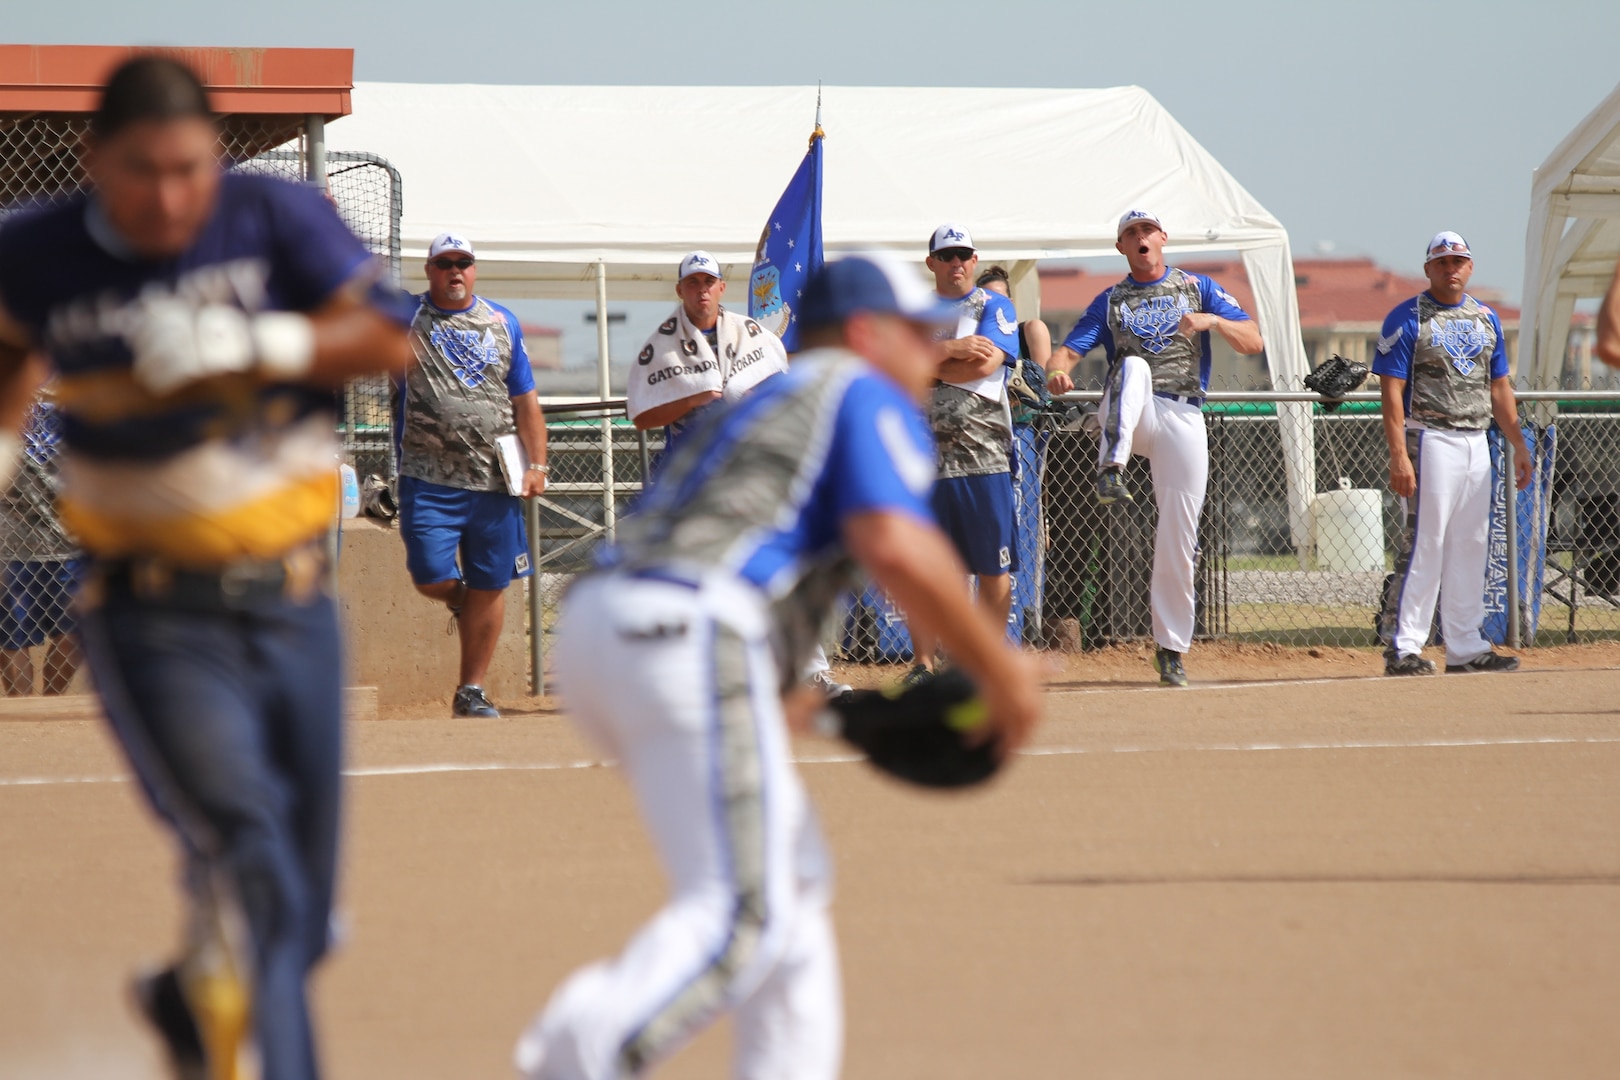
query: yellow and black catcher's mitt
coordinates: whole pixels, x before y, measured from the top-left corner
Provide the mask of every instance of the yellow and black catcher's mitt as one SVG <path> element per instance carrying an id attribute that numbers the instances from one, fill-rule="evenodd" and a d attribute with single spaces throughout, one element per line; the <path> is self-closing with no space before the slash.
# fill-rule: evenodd
<path id="1" fill-rule="evenodd" d="M 1346 360 L 1337 354 L 1333 354 L 1304 378 L 1304 386 L 1329 400 L 1323 402 L 1324 410 L 1333 411 L 1347 394 L 1356 390 L 1365 379 L 1370 370 L 1366 365 Z"/>
<path id="2" fill-rule="evenodd" d="M 820 718 L 825 733 L 838 736 L 865 753 L 875 767 L 899 779 L 924 787 L 953 788 L 979 784 L 994 775 L 1001 764 L 991 739 L 983 737 L 989 711 L 971 678 L 952 668 L 914 686 L 852 692 L 831 703 Z"/>

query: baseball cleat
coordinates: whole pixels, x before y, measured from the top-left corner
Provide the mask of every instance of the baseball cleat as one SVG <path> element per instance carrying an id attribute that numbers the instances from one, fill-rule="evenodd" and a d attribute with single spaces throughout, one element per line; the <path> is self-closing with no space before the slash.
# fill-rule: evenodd
<path id="1" fill-rule="evenodd" d="M 810 686 L 822 693 L 825 698 L 830 701 L 839 699 L 845 695 L 851 693 L 853 688 L 849 685 L 837 682 L 829 669 L 823 669 L 812 674 L 807 681 Z"/>
<path id="2" fill-rule="evenodd" d="M 137 1010 L 159 1036 L 167 1050 L 170 1072 L 174 1080 L 209 1080 L 206 1057 L 196 1023 L 183 995 L 174 968 L 167 968 L 155 973 L 138 975 L 132 982 L 130 989 Z"/>
<path id="3" fill-rule="evenodd" d="M 1489 651 L 1462 664 L 1447 664 L 1445 670 L 1447 674 L 1456 674 L 1490 672 L 1507 672 L 1517 670 L 1521 664 L 1517 658 Z"/>
<path id="4" fill-rule="evenodd" d="M 462 686 L 457 689 L 453 702 L 453 718 L 500 718 L 500 712 L 487 697 L 481 687 L 471 686 Z"/>
<path id="5" fill-rule="evenodd" d="M 259 1080 L 258 1057 L 254 1043 L 250 988 L 227 948 L 213 944 L 192 954 L 175 973 L 180 993 L 203 1051 L 205 1070 L 198 1075 L 209 1080 Z"/>
<path id="6" fill-rule="evenodd" d="M 907 687 L 918 686 L 934 678 L 934 672 L 921 663 L 916 663 L 901 681 L 901 687 Z"/>
<path id="7" fill-rule="evenodd" d="M 1436 667 L 1434 663 L 1414 654 L 1400 656 L 1386 656 L 1385 675 L 1390 676 L 1429 675 L 1435 673 Z"/>
<path id="8" fill-rule="evenodd" d="M 1182 654 L 1166 648 L 1161 647 L 1156 650 L 1156 663 L 1159 673 L 1161 686 L 1176 687 L 1187 687 L 1189 682 L 1182 663 Z"/>
<path id="9" fill-rule="evenodd" d="M 1098 504 L 1109 505 L 1119 502 L 1130 502 L 1134 501 L 1120 469 L 1108 468 L 1099 472 L 1096 487 Z"/>

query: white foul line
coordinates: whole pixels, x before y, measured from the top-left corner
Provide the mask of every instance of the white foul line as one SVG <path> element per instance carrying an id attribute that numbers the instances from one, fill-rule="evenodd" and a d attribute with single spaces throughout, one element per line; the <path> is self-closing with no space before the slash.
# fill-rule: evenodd
<path id="1" fill-rule="evenodd" d="M 1270 743 L 1220 743 L 1149 746 L 1036 746 L 1017 751 L 1021 755 L 1035 757 L 1115 754 L 1210 752 L 1248 752 L 1389 749 L 1435 749 L 1504 746 L 1595 745 L 1620 744 L 1620 737 L 1583 737 L 1551 736 L 1543 737 L 1484 737 L 1417 741 L 1371 740 L 1328 742 Z M 482 763 L 430 763 L 415 765 L 371 766 L 343 770 L 346 777 L 357 778 L 470 773 L 564 771 L 609 767 L 615 763 L 605 760 L 582 760 L 569 762 L 533 763 L 486 762 Z M 0 777 L 0 788 L 69 785 L 94 785 L 128 783 L 132 777 L 125 775 L 51 776 Z M 859 754 L 826 754 L 793 758 L 795 765 L 841 764 L 864 761 Z"/>

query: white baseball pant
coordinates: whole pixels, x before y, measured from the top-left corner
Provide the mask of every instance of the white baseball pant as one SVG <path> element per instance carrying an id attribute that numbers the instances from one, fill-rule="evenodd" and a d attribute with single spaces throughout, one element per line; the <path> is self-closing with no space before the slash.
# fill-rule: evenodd
<path id="1" fill-rule="evenodd" d="M 1133 453 L 1146 457 L 1150 463 L 1158 515 L 1150 590 L 1153 633 L 1157 645 L 1183 654 L 1189 650 L 1195 626 L 1195 571 L 1198 552 L 1198 526 L 1207 486 L 1209 466 L 1207 431 L 1200 405 L 1153 394 L 1151 370 L 1141 357 L 1128 356 L 1121 359 L 1108 383 L 1097 415 L 1102 427 L 1098 467 L 1124 466 Z"/>
<path id="2" fill-rule="evenodd" d="M 576 725 L 621 765 L 672 888 L 669 900 L 617 958 L 588 966 L 566 980 L 517 1043 L 514 1064 L 532 1080 L 613 1080 L 638 1075 L 672 1052 L 726 1008 L 735 1011 L 734 1077 L 740 1080 L 832 1080 L 839 1072 L 842 1044 L 842 1002 L 836 950 L 828 909 L 831 869 L 812 809 L 790 759 L 762 593 L 722 574 L 696 582 L 615 574 L 583 578 L 568 594 L 561 617 L 557 658 L 563 692 Z"/>
<path id="3" fill-rule="evenodd" d="M 1484 587 L 1487 558 L 1491 471 L 1487 438 L 1483 431 L 1450 431 L 1434 429 L 1409 429 L 1406 443 L 1417 477 L 1416 500 L 1402 499 L 1407 529 L 1397 567 L 1398 604 L 1394 649 L 1398 655 L 1420 655 L 1429 637 L 1438 596 L 1448 665 L 1461 665 L 1491 650 L 1481 633 L 1485 617 Z"/>

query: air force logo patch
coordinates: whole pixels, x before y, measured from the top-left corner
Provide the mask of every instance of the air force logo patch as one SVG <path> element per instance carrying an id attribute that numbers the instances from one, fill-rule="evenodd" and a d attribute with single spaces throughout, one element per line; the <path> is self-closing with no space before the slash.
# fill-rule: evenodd
<path id="1" fill-rule="evenodd" d="M 1009 318 L 1005 308 L 997 307 L 995 314 L 996 324 L 1001 333 L 1008 335 L 1016 335 L 1018 330 L 1017 321 Z"/>
<path id="2" fill-rule="evenodd" d="M 1400 341 L 1404 334 L 1405 325 L 1397 327 L 1393 333 L 1387 336 L 1381 336 L 1377 343 L 1376 350 L 1379 355 L 1388 355 L 1391 351 Z"/>
<path id="3" fill-rule="evenodd" d="M 1134 310 L 1127 302 L 1120 302 L 1118 313 L 1122 327 L 1137 336 L 1145 350 L 1156 355 L 1162 352 L 1171 345 L 1183 316 L 1191 312 L 1192 308 L 1186 297 L 1179 295 L 1163 295 L 1146 297 Z"/>
<path id="4" fill-rule="evenodd" d="M 1492 333 L 1480 318 L 1469 319 L 1435 320 L 1431 323 L 1431 339 L 1443 349 L 1449 357 L 1453 367 L 1464 376 L 1471 375 L 1477 366 L 1476 360 L 1492 342 Z"/>

